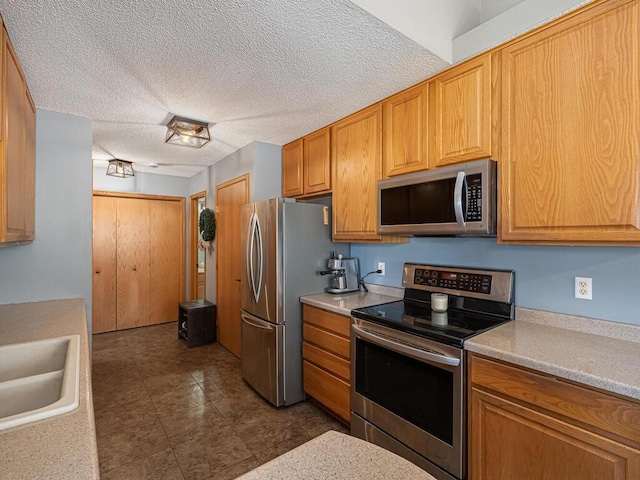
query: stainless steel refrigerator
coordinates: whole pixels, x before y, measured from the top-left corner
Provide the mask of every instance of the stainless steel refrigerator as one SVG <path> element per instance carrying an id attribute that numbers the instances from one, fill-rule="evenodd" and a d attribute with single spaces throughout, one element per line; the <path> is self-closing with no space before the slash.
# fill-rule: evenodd
<path id="1" fill-rule="evenodd" d="M 334 244 L 331 240 L 330 216 L 327 206 L 314 204 L 298 203 L 289 199 L 276 198 L 245 205 L 241 211 L 241 250 L 245 265 L 242 269 L 241 284 L 242 321 L 241 325 L 242 341 L 241 365 L 243 378 L 259 393 L 276 406 L 289 405 L 304 399 L 302 376 L 302 311 L 299 296 L 323 292 L 327 285 L 327 277 L 319 275 L 317 271 L 326 270 L 326 263 L 332 251 L 348 256 L 349 244 Z"/>

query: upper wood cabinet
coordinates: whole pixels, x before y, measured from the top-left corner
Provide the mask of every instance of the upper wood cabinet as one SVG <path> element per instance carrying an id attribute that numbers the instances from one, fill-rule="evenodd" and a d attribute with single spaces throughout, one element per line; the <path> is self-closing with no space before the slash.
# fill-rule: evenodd
<path id="1" fill-rule="evenodd" d="M 304 180 L 303 190 L 305 195 L 317 194 L 329 192 L 331 188 L 330 136 L 330 128 L 326 127 L 303 138 L 303 146 L 304 168 L 303 176 Z"/>
<path id="2" fill-rule="evenodd" d="M 330 127 L 326 127 L 283 146 L 283 196 L 290 197 L 312 196 L 329 193 L 331 189 L 330 136 Z"/>
<path id="3" fill-rule="evenodd" d="M 640 244 L 640 71 L 639 67 L 640 27 L 640 2 L 619 0 L 599 3 L 502 49 L 502 140 L 500 166 L 501 190 L 501 241 L 511 243 Z"/>
<path id="4" fill-rule="evenodd" d="M 0 244 L 14 244 L 34 241 L 35 200 L 35 109 L 28 90 L 25 78 L 14 50 L 3 26 L 1 43 L 3 63 L 1 79 L 2 100 L 0 107 L 0 133 L 2 145 L 0 163 Z"/>
<path id="5" fill-rule="evenodd" d="M 333 124 L 331 128 L 332 162 L 332 216 L 333 240 L 352 242 L 407 242 L 409 238 L 380 236 L 376 233 L 378 217 L 377 181 L 381 179 L 382 167 L 381 148 L 382 104 L 378 103 L 349 116 Z"/>
<path id="6" fill-rule="evenodd" d="M 490 53 L 460 64 L 433 79 L 435 87 L 435 155 L 433 166 L 442 166 L 465 161 L 489 157 L 492 155 L 492 62 Z"/>
<path id="7" fill-rule="evenodd" d="M 518 367 L 471 355 L 469 365 L 470 392 L 469 435 L 469 480 L 536 480 L 540 479 L 589 480 L 628 480 L 640 478 L 640 403 L 569 383 L 547 375 L 531 372 Z"/>
<path id="8" fill-rule="evenodd" d="M 428 150 L 429 116 L 429 90 L 430 84 L 424 83 L 398 93 L 382 102 L 383 140 L 383 178 L 427 169 L 429 157 Z"/>
<path id="9" fill-rule="evenodd" d="M 294 197 L 304 194 L 303 181 L 303 139 L 301 138 L 283 146 L 282 153 L 282 191 L 283 197 Z"/>

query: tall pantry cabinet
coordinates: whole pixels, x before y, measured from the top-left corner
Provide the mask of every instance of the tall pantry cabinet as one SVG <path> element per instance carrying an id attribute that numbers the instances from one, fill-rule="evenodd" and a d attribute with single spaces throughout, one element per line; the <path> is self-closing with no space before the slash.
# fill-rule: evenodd
<path id="1" fill-rule="evenodd" d="M 150 197 L 120 195 L 104 192 L 93 192 L 93 332 L 97 333 L 176 321 L 179 301 L 184 300 L 185 286 L 185 203 L 182 197 Z"/>

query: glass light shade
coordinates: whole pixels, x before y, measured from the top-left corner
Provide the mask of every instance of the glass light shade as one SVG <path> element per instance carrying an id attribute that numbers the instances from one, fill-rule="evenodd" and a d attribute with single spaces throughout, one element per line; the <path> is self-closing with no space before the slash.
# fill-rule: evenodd
<path id="1" fill-rule="evenodd" d="M 118 159 L 114 159 L 109 161 L 106 174 L 112 176 L 124 178 L 134 176 L 134 172 L 132 162 L 122 160 Z"/>
<path id="2" fill-rule="evenodd" d="M 173 117 L 167 126 L 166 143 L 194 147 L 198 149 L 210 141 L 210 135 L 207 123 L 197 121 L 179 117 Z"/>

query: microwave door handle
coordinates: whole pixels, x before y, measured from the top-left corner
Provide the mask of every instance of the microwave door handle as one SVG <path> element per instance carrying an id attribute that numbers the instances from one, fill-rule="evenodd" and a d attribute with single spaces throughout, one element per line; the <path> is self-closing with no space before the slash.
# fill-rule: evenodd
<path id="1" fill-rule="evenodd" d="M 352 324 L 352 328 L 357 336 L 373 343 L 387 348 L 398 353 L 407 355 L 430 362 L 456 367 L 460 364 L 460 359 L 436 353 L 432 353 L 423 349 L 414 347 L 409 344 L 401 343 L 390 338 L 382 337 Z"/>
<path id="2" fill-rule="evenodd" d="M 464 171 L 460 171 L 457 175 L 454 190 L 454 210 L 457 223 L 459 227 L 463 228 L 467 227 L 466 226 L 464 218 L 464 213 L 462 205 L 462 198 L 465 180 L 466 175 Z"/>

